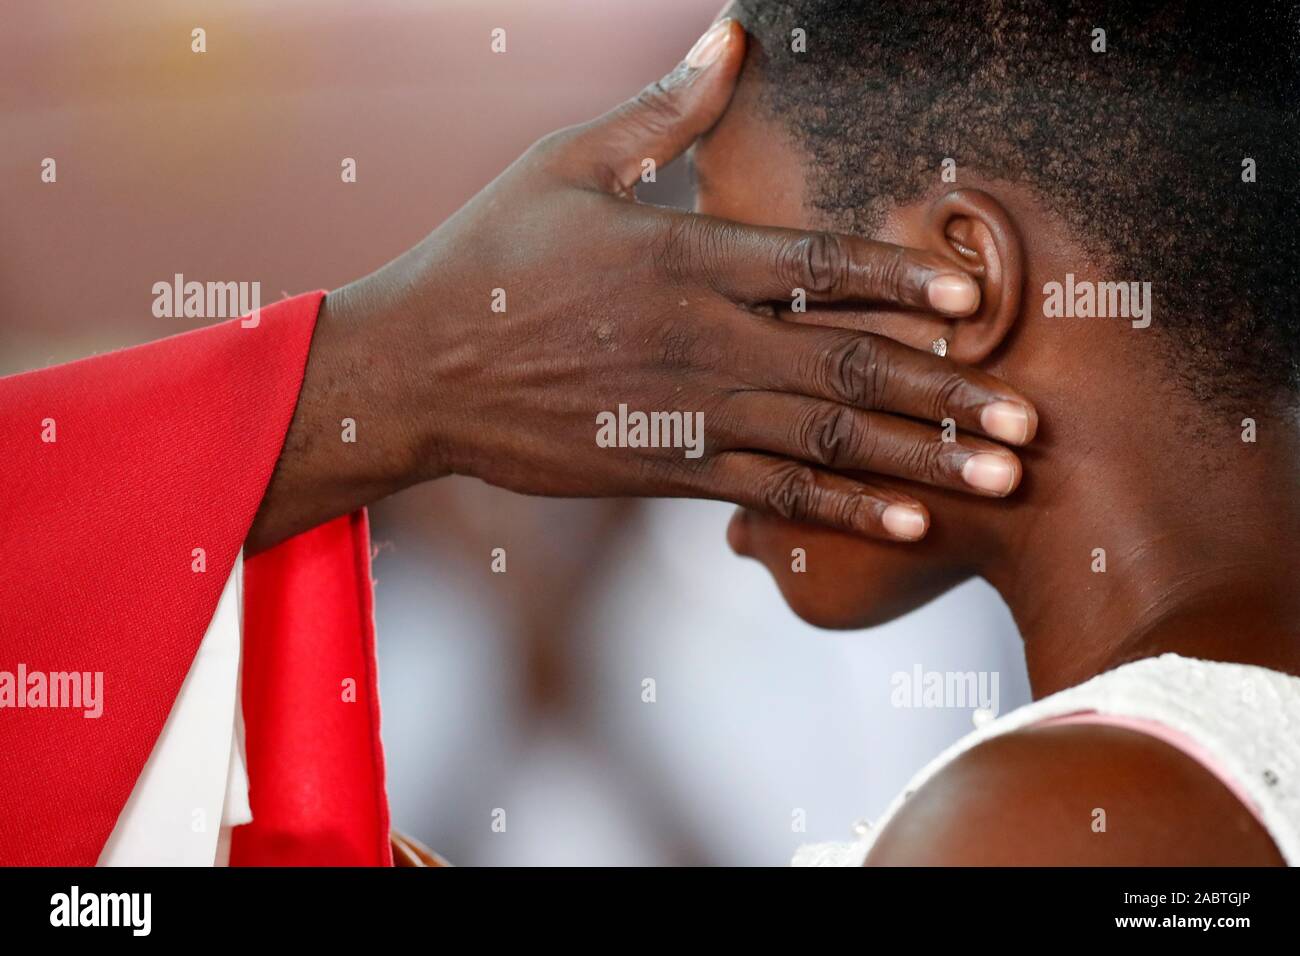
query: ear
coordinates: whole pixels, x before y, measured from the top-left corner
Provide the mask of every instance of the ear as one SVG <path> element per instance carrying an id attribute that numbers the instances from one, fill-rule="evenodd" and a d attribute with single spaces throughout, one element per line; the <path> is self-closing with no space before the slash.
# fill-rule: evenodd
<path id="1" fill-rule="evenodd" d="M 986 360 L 1007 336 L 1019 315 L 1025 272 L 1021 239 L 1011 218 L 1001 203 L 988 193 L 973 189 L 961 189 L 946 194 L 934 202 L 926 216 L 925 241 L 927 248 L 959 265 L 977 281 L 981 288 L 981 302 L 976 314 L 946 321 L 942 335 L 948 342 L 947 354 L 962 363 L 975 364 Z"/>

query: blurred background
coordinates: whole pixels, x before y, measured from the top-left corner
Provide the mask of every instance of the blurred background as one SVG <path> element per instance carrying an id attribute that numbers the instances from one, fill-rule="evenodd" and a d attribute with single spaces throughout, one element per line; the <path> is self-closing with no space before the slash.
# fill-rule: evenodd
<path id="1" fill-rule="evenodd" d="M 723 535 L 731 507 L 713 502 L 540 501 L 455 478 L 400 494 L 372 510 L 384 737 L 394 824 L 461 864 L 785 864 L 799 842 L 850 838 L 853 820 L 877 815 L 917 768 L 972 726 L 971 710 L 892 708 L 890 675 L 914 670 L 998 672 L 1002 713 L 1029 698 L 1018 636 L 997 594 L 978 581 L 874 632 L 825 633 L 803 625 L 786 607 L 763 569 L 730 554 Z M 0 27 L 0 375 L 36 368 L 181 332 L 203 322 L 152 317 L 155 281 L 260 281 L 263 305 L 305 290 L 337 287 L 374 269 L 426 235 L 544 132 L 600 114 L 673 66 L 717 12 L 722 0 L 292 0 L 269 4 L 243 0 L 4 3 Z M 645 199 L 689 207 L 688 176 L 670 167 Z M 508 573 L 491 573 L 492 549 L 506 548 Z M 57 159 L 57 184 L 40 182 L 44 158 Z M 207 31 L 207 53 L 190 52 L 192 28 Z M 342 158 L 356 159 L 357 182 L 340 181 Z M 507 30 L 507 53 L 490 52 L 495 27 Z M 496 809 L 505 810 L 505 832 L 492 829 Z M 654 680 L 654 702 L 642 699 L 645 680 Z"/>

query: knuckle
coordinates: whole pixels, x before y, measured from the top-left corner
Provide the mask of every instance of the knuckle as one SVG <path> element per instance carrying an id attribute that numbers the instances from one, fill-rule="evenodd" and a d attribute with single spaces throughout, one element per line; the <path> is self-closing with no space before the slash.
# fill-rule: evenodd
<path id="1" fill-rule="evenodd" d="M 694 235 L 698 227 L 691 217 L 672 217 L 653 246 L 652 259 L 656 267 L 671 281 L 680 283 L 689 273 L 693 247 L 696 241 Z"/>
<path id="2" fill-rule="evenodd" d="M 907 476 L 933 483 L 942 475 L 943 469 L 944 446 L 938 441 L 918 441 L 907 444 L 901 452 L 899 464 L 901 471 Z"/>
<path id="3" fill-rule="evenodd" d="M 964 396 L 967 389 L 967 382 L 957 371 L 949 371 L 941 376 L 935 384 L 933 391 L 931 415 L 933 420 L 938 421 L 954 412 L 962 411 L 965 406 Z"/>
<path id="4" fill-rule="evenodd" d="M 890 301 L 899 301 L 901 296 L 906 265 L 906 261 L 903 249 L 895 246 L 890 253 L 875 264 L 871 271 L 868 287 L 875 296 Z"/>
<path id="5" fill-rule="evenodd" d="M 870 524 L 869 520 L 874 514 L 873 504 L 870 498 L 862 494 L 851 494 L 843 496 L 842 502 L 836 509 L 836 525 L 846 528 L 862 528 Z"/>
<path id="6" fill-rule="evenodd" d="M 826 374 L 830 388 L 844 400 L 866 408 L 877 408 L 881 406 L 891 372 L 888 353 L 879 346 L 875 338 L 870 336 L 857 336 L 838 349 L 831 352 L 827 364 Z"/>
<path id="7" fill-rule="evenodd" d="M 715 455 L 722 449 L 732 449 L 745 446 L 749 432 L 745 415 L 745 403 L 737 392 L 723 389 L 696 403 L 709 426 L 711 444 L 705 446 L 704 458 Z"/>
<path id="8" fill-rule="evenodd" d="M 829 232 L 818 232 L 800 238 L 788 246 L 778 267 L 778 273 L 785 277 L 791 286 L 798 286 L 820 295 L 832 295 L 843 290 L 847 276 L 845 251 L 839 237 Z"/>
<path id="9" fill-rule="evenodd" d="M 671 323 L 664 328 L 659 338 L 659 361 L 663 367 L 673 370 L 685 369 L 693 365 L 699 334 L 691 327 L 683 323 Z"/>
<path id="10" fill-rule="evenodd" d="M 637 464 L 640 480 L 643 488 L 657 492 L 661 494 L 678 489 L 683 483 L 683 466 L 681 460 L 675 457 L 659 454 L 661 455 L 644 455 L 639 458 Z"/>
<path id="11" fill-rule="evenodd" d="M 778 466 L 764 482 L 761 492 L 761 501 L 773 513 L 788 520 L 801 521 L 811 516 L 815 506 L 817 494 L 816 473 L 810 466 L 794 463 Z"/>
<path id="12" fill-rule="evenodd" d="M 807 458 L 829 467 L 841 467 L 853 460 L 853 452 L 857 442 L 855 419 L 851 410 L 842 406 L 832 406 L 828 408 L 816 408 L 806 413 L 799 424 L 796 445 Z"/>
<path id="13" fill-rule="evenodd" d="M 722 264 L 729 235 L 725 228 L 715 227 L 695 215 L 672 216 L 654 246 L 652 260 L 664 276 L 672 282 L 680 283 L 697 276 L 707 284 L 714 285 L 717 271 Z"/>
<path id="14" fill-rule="evenodd" d="M 628 112 L 633 121 L 645 131 L 656 134 L 661 133 L 681 123 L 685 119 L 681 105 L 671 89 L 662 78 L 649 84 L 634 97 Z"/>

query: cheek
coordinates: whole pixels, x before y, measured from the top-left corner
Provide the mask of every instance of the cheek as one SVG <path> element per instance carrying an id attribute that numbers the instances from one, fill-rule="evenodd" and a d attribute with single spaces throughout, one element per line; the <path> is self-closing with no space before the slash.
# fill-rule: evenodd
<path id="1" fill-rule="evenodd" d="M 741 509 L 735 513 L 728 531 L 728 541 L 737 553 L 755 558 L 767 568 L 793 611 L 808 623 L 828 629 L 860 629 L 884 623 L 918 607 L 957 581 L 942 584 L 922 550 L 926 544 L 912 545 L 867 540 L 815 526 L 784 521 Z"/>

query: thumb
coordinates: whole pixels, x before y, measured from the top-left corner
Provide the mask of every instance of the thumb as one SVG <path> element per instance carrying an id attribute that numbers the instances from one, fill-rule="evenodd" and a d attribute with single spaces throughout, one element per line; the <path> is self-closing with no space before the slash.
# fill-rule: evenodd
<path id="1" fill-rule="evenodd" d="M 729 17 L 713 24 L 672 71 L 624 103 L 580 129 L 573 142 L 573 157 L 601 188 L 629 196 L 643 173 L 645 159 L 652 160 L 657 169 L 676 158 L 717 122 L 729 103 L 745 54 L 745 31 L 737 21 Z"/>

